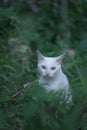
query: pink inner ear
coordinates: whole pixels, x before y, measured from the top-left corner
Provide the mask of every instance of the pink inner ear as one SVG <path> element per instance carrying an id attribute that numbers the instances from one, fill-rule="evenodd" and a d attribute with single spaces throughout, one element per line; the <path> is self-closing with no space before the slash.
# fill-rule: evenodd
<path id="1" fill-rule="evenodd" d="M 56 60 L 57 64 L 61 64 L 63 62 L 61 60 L 57 58 Z"/>
<path id="2" fill-rule="evenodd" d="M 44 60 L 44 56 L 38 51 L 37 50 L 38 61 Z"/>
<path id="3" fill-rule="evenodd" d="M 59 56 L 58 55 L 57 62 L 61 64 L 65 54 L 63 54 Z"/>
<path id="4" fill-rule="evenodd" d="M 56 61 L 60 64 L 62 63 L 62 59 L 64 59 L 62 57 L 58 57 Z"/>
<path id="5" fill-rule="evenodd" d="M 38 56 L 38 60 L 40 61 L 45 59 L 44 58 L 43 56 Z"/>
<path id="6" fill-rule="evenodd" d="M 62 63 L 62 59 L 60 58 L 56 60 L 60 65 Z"/>

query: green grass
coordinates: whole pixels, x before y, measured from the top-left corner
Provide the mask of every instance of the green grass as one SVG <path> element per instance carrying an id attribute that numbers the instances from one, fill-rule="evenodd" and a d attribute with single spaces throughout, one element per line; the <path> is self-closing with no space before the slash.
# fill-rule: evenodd
<path id="1" fill-rule="evenodd" d="M 20 25 L 21 28 L 19 29 L 21 30 L 20 33 L 20 37 L 23 43 L 27 43 L 28 44 L 32 41 L 33 41 L 36 36 L 37 29 L 39 28 L 40 24 L 40 18 L 37 14 L 36 16 L 31 14 L 27 15 L 29 14 L 24 15 L 26 14 L 23 15 L 23 13 L 21 17 L 21 15 L 18 15 L 18 17 Z"/>
<path id="2" fill-rule="evenodd" d="M 31 43 L 33 39 L 37 39 L 36 43 L 39 43 L 36 47 L 34 51 L 32 51 L 32 55 L 29 54 L 28 64 L 28 68 L 17 59 L 18 53 L 13 56 L 12 56 L 9 50 L 9 46 L 2 45 L 0 59 L 0 116 L 0 129 L 3 130 L 20 130 L 18 129 L 25 130 L 49 130 L 47 129 L 54 130 L 76 130 L 80 128 L 81 126 L 82 130 L 87 130 L 87 79 L 86 81 L 87 73 L 87 62 L 86 58 L 87 54 L 82 51 L 76 46 L 74 46 L 74 51 L 75 49 L 76 54 L 74 58 L 72 58 L 68 55 L 66 55 L 63 64 L 63 69 L 65 73 L 66 73 L 68 77 L 70 82 L 70 86 L 72 90 L 73 101 L 73 105 L 69 106 L 68 107 L 65 103 L 61 104 L 59 102 L 59 98 L 55 96 L 57 95 L 55 94 L 47 94 L 44 89 L 40 87 L 38 83 L 37 72 L 37 61 L 35 53 L 35 50 L 39 48 L 46 55 L 52 56 L 60 54 L 64 50 L 63 46 L 60 46 L 60 44 L 55 44 L 51 45 L 51 43 L 46 44 L 40 43 L 40 41 L 44 39 L 41 37 L 36 38 L 36 37 L 40 23 L 40 21 L 39 23 L 40 18 L 36 16 L 30 16 L 27 15 L 23 16 L 18 16 L 18 18 L 20 22 L 20 31 L 19 29 L 20 44 L 27 44 L 30 48 L 35 45 L 35 43 Z M 18 95 L 14 97 L 12 97 L 12 95 L 20 91 L 26 83 L 30 83 L 31 81 L 31 87 L 23 91 Z"/>

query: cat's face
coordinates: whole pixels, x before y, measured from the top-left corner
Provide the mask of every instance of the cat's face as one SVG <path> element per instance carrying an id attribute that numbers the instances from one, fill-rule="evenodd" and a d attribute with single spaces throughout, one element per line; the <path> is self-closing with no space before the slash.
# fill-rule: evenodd
<path id="1" fill-rule="evenodd" d="M 58 71 L 61 66 L 61 64 L 64 54 L 60 56 L 56 57 L 52 58 L 54 57 L 50 58 L 52 57 L 45 57 L 38 51 L 37 50 L 38 62 L 38 68 L 40 75 L 42 75 L 44 77 L 49 77 L 50 78 L 55 76 L 55 75 Z"/>

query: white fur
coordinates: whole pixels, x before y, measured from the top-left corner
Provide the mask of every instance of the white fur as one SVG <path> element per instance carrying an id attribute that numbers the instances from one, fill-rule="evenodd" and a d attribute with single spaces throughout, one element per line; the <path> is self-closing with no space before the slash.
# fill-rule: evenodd
<path id="1" fill-rule="evenodd" d="M 45 88 L 47 92 L 53 91 L 55 92 L 61 90 L 65 91 L 67 94 L 69 91 L 69 82 L 66 76 L 63 72 L 61 66 L 62 60 L 64 55 L 63 55 L 56 57 L 52 58 L 54 57 L 45 57 L 39 52 L 37 52 L 38 60 L 38 69 L 40 76 L 39 83 Z M 54 67 L 56 68 L 52 70 L 52 67 Z M 42 67 L 44 66 L 45 68 Z"/>

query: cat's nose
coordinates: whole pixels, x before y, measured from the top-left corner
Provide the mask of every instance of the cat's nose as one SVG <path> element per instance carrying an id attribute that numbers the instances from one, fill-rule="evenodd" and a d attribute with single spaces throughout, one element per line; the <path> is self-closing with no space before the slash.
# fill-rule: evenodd
<path id="1" fill-rule="evenodd" d="M 49 73 L 46 73 L 46 76 L 49 76 Z"/>

